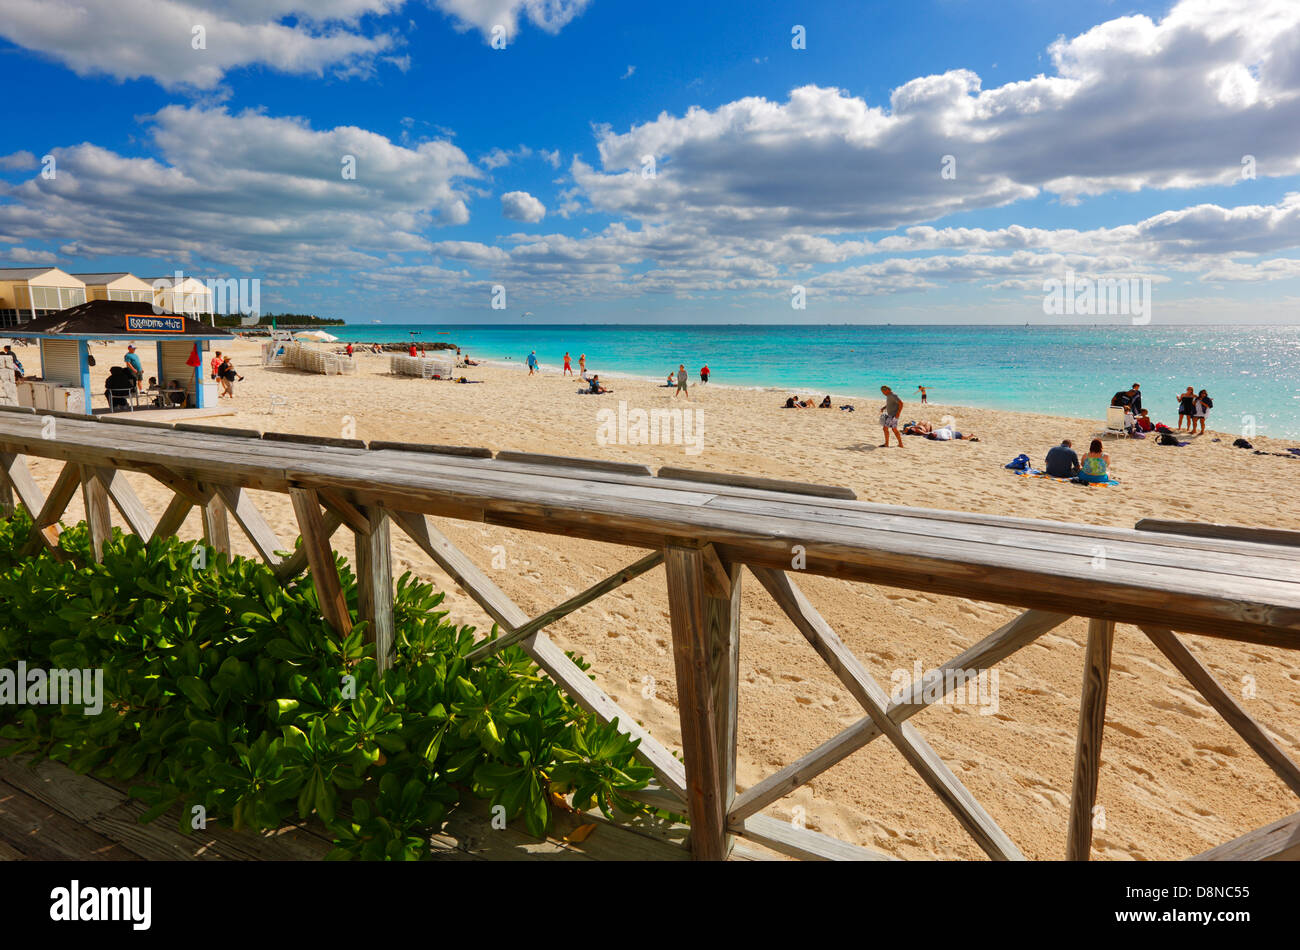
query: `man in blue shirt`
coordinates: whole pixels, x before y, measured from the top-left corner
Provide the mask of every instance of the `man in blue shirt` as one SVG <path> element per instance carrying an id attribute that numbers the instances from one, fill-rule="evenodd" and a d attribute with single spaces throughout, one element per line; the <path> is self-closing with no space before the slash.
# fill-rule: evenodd
<path id="1" fill-rule="evenodd" d="M 1072 448 L 1071 440 L 1066 439 L 1059 445 L 1049 450 L 1047 454 L 1045 464 L 1046 474 L 1053 477 L 1070 478 L 1078 474 L 1081 466 L 1077 455 Z"/>
<path id="2" fill-rule="evenodd" d="M 139 358 L 135 352 L 136 347 L 129 344 L 127 353 L 124 358 L 124 362 L 131 372 L 138 387 L 139 381 L 143 379 L 143 369 Z"/>
<path id="3" fill-rule="evenodd" d="M 535 354 L 535 351 L 532 351 L 527 358 L 527 363 L 529 370 L 529 375 L 534 375 L 538 366 L 538 361 Z"/>

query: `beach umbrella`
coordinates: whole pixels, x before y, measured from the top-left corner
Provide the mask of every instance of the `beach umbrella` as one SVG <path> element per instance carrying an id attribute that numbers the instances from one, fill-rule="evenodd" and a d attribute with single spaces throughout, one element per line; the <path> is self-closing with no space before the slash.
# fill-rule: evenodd
<path id="1" fill-rule="evenodd" d="M 338 338 L 322 330 L 300 331 L 294 335 L 295 339 L 326 343 L 331 342 L 337 342 Z"/>

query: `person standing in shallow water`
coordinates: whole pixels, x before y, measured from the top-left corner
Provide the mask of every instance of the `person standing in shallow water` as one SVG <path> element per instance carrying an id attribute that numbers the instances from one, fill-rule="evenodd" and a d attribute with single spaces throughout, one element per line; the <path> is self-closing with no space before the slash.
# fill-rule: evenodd
<path id="1" fill-rule="evenodd" d="M 927 404 L 927 391 L 926 387 L 918 385 L 917 390 L 920 394 L 920 403 L 923 405 Z"/>

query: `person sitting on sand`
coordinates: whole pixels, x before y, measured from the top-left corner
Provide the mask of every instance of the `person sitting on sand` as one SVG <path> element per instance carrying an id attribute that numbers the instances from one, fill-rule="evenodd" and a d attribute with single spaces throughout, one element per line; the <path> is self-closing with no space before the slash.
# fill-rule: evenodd
<path id="1" fill-rule="evenodd" d="M 1048 450 L 1045 463 L 1045 471 L 1048 476 L 1062 478 L 1073 478 L 1080 472 L 1080 463 L 1069 439 L 1065 439 L 1058 445 Z"/>
<path id="2" fill-rule="evenodd" d="M 1101 440 L 1095 439 L 1090 442 L 1089 451 L 1082 459 L 1078 476 L 1078 480 L 1086 484 L 1097 483 L 1104 483 L 1109 480 L 1108 469 L 1110 462 L 1109 455 L 1103 452 Z"/>
<path id="3" fill-rule="evenodd" d="M 589 392 L 592 394 L 603 394 L 609 392 L 599 381 L 599 377 L 598 374 L 593 374 L 589 380 Z"/>
<path id="4" fill-rule="evenodd" d="M 1155 427 L 1149 417 L 1149 411 L 1145 409 L 1141 409 L 1139 415 L 1134 421 L 1134 427 L 1139 431 L 1145 433 L 1153 431 Z"/>
<path id="5" fill-rule="evenodd" d="M 824 398 L 822 402 L 820 403 L 819 408 L 827 409 L 832 408 L 831 402 L 831 398 L 828 393 Z"/>

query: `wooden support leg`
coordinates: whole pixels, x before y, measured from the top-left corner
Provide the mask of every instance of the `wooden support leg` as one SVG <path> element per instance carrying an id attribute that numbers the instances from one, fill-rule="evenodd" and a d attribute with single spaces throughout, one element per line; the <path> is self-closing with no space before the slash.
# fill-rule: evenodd
<path id="1" fill-rule="evenodd" d="M 395 629 L 393 607 L 393 585 L 391 547 L 391 520 L 384 508 L 376 506 L 367 506 L 361 510 L 368 523 L 368 531 L 355 533 L 355 544 L 358 585 L 358 616 L 369 623 L 367 639 L 375 645 L 375 655 L 379 671 L 383 674 L 392 664 Z"/>
<path id="2" fill-rule="evenodd" d="M 1066 860 L 1085 861 L 1089 860 L 1092 838 L 1092 812 L 1097 796 L 1103 732 L 1115 626 L 1111 621 L 1092 619 L 1089 623 L 1078 730 Z"/>
<path id="3" fill-rule="evenodd" d="M 181 493 L 177 493 L 173 497 L 166 510 L 156 525 L 152 538 L 165 538 L 174 536 L 180 529 L 194 505 L 193 500 Z"/>
<path id="4" fill-rule="evenodd" d="M 688 809 L 692 828 L 691 836 L 693 856 L 698 860 L 725 860 L 731 847 L 725 821 L 735 790 L 736 701 L 738 648 L 739 565 L 726 568 L 730 589 L 726 598 L 716 596 L 718 577 L 710 577 L 704 553 L 699 549 L 670 546 L 665 551 L 676 676 L 686 768 Z"/>
<path id="5" fill-rule="evenodd" d="M 313 490 L 290 488 L 289 492 L 297 518 L 304 548 L 322 613 L 327 622 L 343 637 L 352 630 L 352 622 L 342 590 L 333 553 L 329 541 L 318 497 Z"/>
<path id="6" fill-rule="evenodd" d="M 231 550 L 228 513 L 226 505 L 220 494 L 214 490 L 206 491 L 207 499 L 202 506 L 204 542 L 217 552 L 230 556 Z"/>
<path id="7" fill-rule="evenodd" d="M 97 562 L 102 560 L 102 550 L 104 545 L 111 537 L 111 519 L 108 493 L 101 481 L 87 470 L 81 480 L 83 499 L 90 536 L 92 555 Z"/>
<path id="8" fill-rule="evenodd" d="M 13 492 L 6 481 L 0 484 L 0 517 L 7 519 L 11 517 L 15 509 L 15 502 Z"/>

